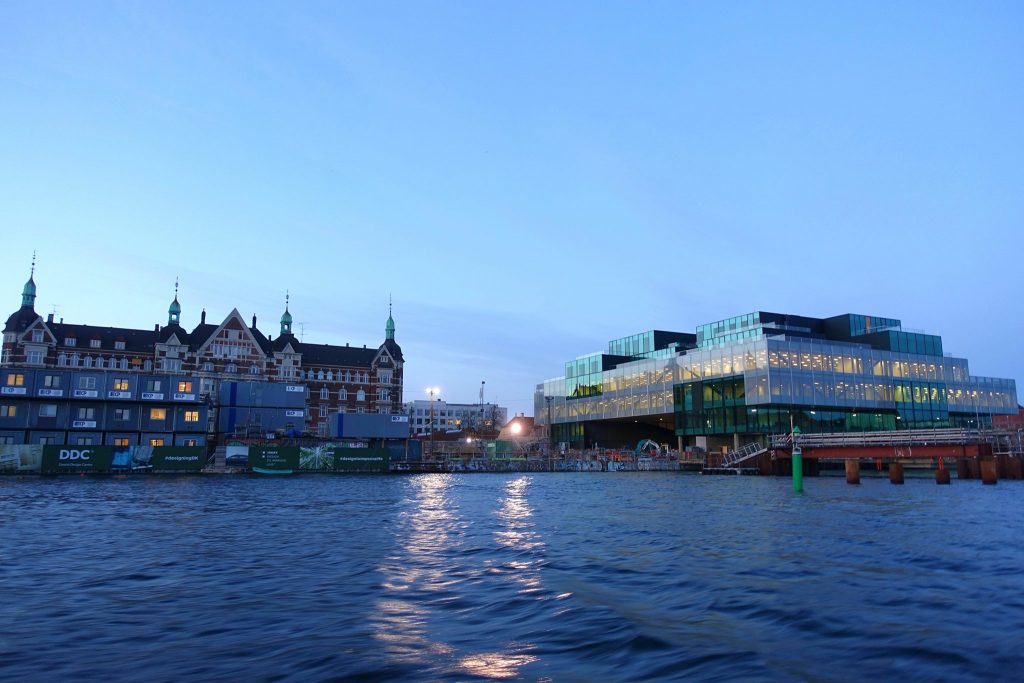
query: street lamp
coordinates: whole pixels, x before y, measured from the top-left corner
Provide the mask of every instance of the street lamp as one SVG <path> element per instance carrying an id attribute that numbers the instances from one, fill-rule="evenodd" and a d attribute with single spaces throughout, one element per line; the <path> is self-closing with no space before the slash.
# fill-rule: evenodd
<path id="1" fill-rule="evenodd" d="M 429 425 L 430 429 L 429 436 L 429 446 L 428 451 L 430 455 L 433 455 L 434 422 L 434 397 L 440 393 L 440 388 L 436 387 L 429 387 L 426 390 L 430 398 L 429 411 Z"/>

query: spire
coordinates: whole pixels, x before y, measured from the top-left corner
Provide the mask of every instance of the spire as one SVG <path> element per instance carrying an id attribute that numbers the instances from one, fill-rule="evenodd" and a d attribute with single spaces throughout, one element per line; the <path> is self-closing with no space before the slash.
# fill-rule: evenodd
<path id="1" fill-rule="evenodd" d="M 178 294 L 179 282 L 176 276 L 175 285 L 175 293 L 174 298 L 168 309 L 168 325 L 179 324 L 181 311 L 181 307 L 178 301 Z"/>
<path id="2" fill-rule="evenodd" d="M 385 330 L 386 334 L 386 340 L 394 340 L 395 332 L 395 323 L 392 316 L 392 301 L 390 293 L 389 295 L 389 316 L 387 321 Z"/>
<path id="3" fill-rule="evenodd" d="M 288 292 L 286 289 L 286 308 L 280 320 L 281 330 L 280 335 L 291 334 L 292 330 L 292 317 L 289 311 L 289 301 L 290 297 Z"/>
<path id="4" fill-rule="evenodd" d="M 32 262 L 29 279 L 24 286 L 22 294 L 22 307 L 34 308 L 34 303 L 36 296 L 36 286 L 34 282 L 34 272 L 36 257 L 35 250 L 33 253 Z"/>

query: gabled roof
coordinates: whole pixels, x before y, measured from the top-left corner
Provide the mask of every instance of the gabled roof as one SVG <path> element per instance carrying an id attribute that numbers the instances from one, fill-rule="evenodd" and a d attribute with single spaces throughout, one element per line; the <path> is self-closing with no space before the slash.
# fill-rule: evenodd
<path id="1" fill-rule="evenodd" d="M 270 356 L 273 350 L 271 341 L 259 330 L 255 327 L 250 327 L 250 330 L 258 345 L 265 355 Z"/>
<path id="2" fill-rule="evenodd" d="M 274 352 L 283 352 L 290 343 L 292 350 L 296 353 L 302 353 L 300 342 L 296 339 L 294 335 L 290 333 L 282 334 L 272 342 L 271 347 Z"/>
<path id="3" fill-rule="evenodd" d="M 160 343 L 165 343 L 169 341 L 172 336 L 176 337 L 179 343 L 189 346 L 190 340 L 188 332 L 175 323 L 172 323 L 162 328 L 158 334 L 158 339 Z"/>
<path id="4" fill-rule="evenodd" d="M 297 351 L 302 352 L 302 363 L 304 367 L 315 365 L 348 366 L 353 367 L 370 367 L 379 350 L 375 349 L 315 344 L 299 344 Z"/>
<path id="5" fill-rule="evenodd" d="M 404 361 L 401 348 L 393 339 L 387 339 L 382 346 L 387 349 L 388 352 L 395 361 Z"/>
<path id="6" fill-rule="evenodd" d="M 7 319 L 3 332 L 17 332 L 19 335 L 27 330 L 30 325 L 40 317 L 31 306 L 22 306 L 19 310 L 14 313 Z"/>
<path id="7" fill-rule="evenodd" d="M 203 323 L 196 326 L 189 335 L 190 345 L 190 350 L 194 352 L 206 342 L 213 334 L 218 329 L 217 325 Z"/>
<path id="8" fill-rule="evenodd" d="M 57 341 L 57 348 L 72 348 L 78 351 L 90 352 L 88 341 L 97 337 L 101 342 L 101 350 L 114 350 L 114 341 L 125 341 L 125 351 L 132 351 L 140 353 L 153 353 L 158 334 L 155 330 L 140 330 L 134 329 L 58 323 L 50 323 L 49 326 Z M 82 341 L 81 344 L 73 347 L 65 347 L 64 340 L 70 336 Z"/>

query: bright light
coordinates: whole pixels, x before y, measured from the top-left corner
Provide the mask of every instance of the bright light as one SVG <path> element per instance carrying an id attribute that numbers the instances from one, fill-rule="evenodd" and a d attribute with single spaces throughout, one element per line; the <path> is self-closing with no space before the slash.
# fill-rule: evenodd
<path id="1" fill-rule="evenodd" d="M 472 443 L 472 439 L 471 437 L 467 437 L 466 439 L 466 443 L 468 444 Z"/>
<path id="2" fill-rule="evenodd" d="M 439 395 L 441 390 L 437 387 L 428 387 L 425 391 L 428 395 L 432 396 Z"/>
<path id="3" fill-rule="evenodd" d="M 518 434 L 522 431 L 522 427 L 520 423 L 518 422 L 514 422 L 511 426 L 511 430 L 513 434 Z"/>

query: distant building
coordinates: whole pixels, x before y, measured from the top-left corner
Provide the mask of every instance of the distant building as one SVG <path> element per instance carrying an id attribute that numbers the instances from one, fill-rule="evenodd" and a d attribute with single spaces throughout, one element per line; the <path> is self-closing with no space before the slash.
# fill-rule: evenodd
<path id="1" fill-rule="evenodd" d="M 606 352 L 588 354 L 566 362 L 564 375 L 536 386 L 535 413 L 538 423 L 551 426 L 553 441 L 580 446 L 621 446 L 649 438 L 664 443 L 715 449 L 789 432 L 793 424 L 806 433 L 991 426 L 996 418 L 1019 413 L 1014 380 L 971 375 L 967 359 L 945 355 L 941 337 L 904 330 L 900 320 L 848 313 L 824 319 L 759 311 L 699 326 L 695 333 L 650 331 L 611 341 Z"/>
<path id="2" fill-rule="evenodd" d="M 384 342 L 372 348 L 303 343 L 293 333 L 287 296 L 277 338 L 260 331 L 255 315 L 249 325 L 235 308 L 219 324 L 208 323 L 205 309 L 191 331 L 183 327 L 177 289 L 167 312 L 167 323 L 148 330 L 63 323 L 50 314 L 45 320 L 33 310 L 37 292 L 33 274 L 23 288 L 21 307 L 8 317 L 4 328 L 0 366 L 4 371 L 0 388 L 0 437 L 12 443 L 27 443 L 43 429 L 54 433 L 44 438 L 60 439 L 61 430 L 70 444 L 79 438 L 100 439 L 99 444 L 123 430 L 107 420 L 108 413 L 126 410 L 119 402 L 168 400 L 167 409 L 180 400 L 216 409 L 220 404 L 223 383 L 252 385 L 245 395 L 249 405 L 236 402 L 233 420 L 218 419 L 208 432 L 247 428 L 266 429 L 269 425 L 253 424 L 263 394 L 278 396 L 278 391 L 257 392 L 257 385 L 281 382 L 303 397 L 297 406 L 294 393 L 275 400 L 296 419 L 284 423 L 276 417 L 269 421 L 327 436 L 330 428 L 329 415 L 336 412 L 402 414 L 404 357 L 395 337 L 395 324 L 389 310 Z M 46 411 L 47 425 L 24 423 L 20 417 Z M 144 441 L 151 430 L 141 423 L 134 426 L 134 438 Z M 103 419 L 75 419 L 81 408 L 103 415 Z M 205 412 L 199 420 L 206 433 Z M 89 431 L 86 437 L 77 436 L 79 429 Z M 57 404 L 57 415 L 48 415 Z M 96 423 L 84 428 L 79 423 Z"/>
<path id="3" fill-rule="evenodd" d="M 496 434 L 506 422 L 508 412 L 507 408 L 490 403 L 463 404 L 453 403 L 437 400 L 433 401 L 433 412 L 431 412 L 430 400 L 423 399 L 404 403 L 404 412 L 408 416 L 412 434 L 428 434 L 431 430 L 431 415 L 433 419 L 433 431 L 437 432 L 470 430 L 483 434 Z"/>

